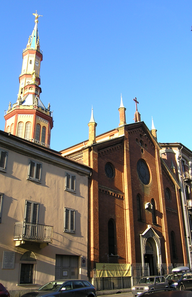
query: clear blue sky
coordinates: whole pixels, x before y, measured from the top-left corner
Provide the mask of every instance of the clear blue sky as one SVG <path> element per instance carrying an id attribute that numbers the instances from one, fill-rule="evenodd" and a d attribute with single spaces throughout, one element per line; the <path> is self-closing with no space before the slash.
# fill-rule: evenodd
<path id="1" fill-rule="evenodd" d="M 54 124 L 51 137 L 51 149 L 60 150 L 88 139 L 88 123 L 90 119 L 92 105 L 94 110 L 94 117 L 97 124 L 96 134 L 98 135 L 117 127 L 119 123 L 119 116 L 120 96 L 122 92 L 124 106 L 126 107 L 126 117 L 127 123 L 133 123 L 135 108 L 133 98 L 137 97 L 139 103 L 138 107 L 141 114 L 141 118 L 151 130 L 151 122 L 152 116 L 157 130 L 159 142 L 180 142 L 192 150 L 191 108 L 192 104 L 192 0 L 168 0 L 47 0 L 29 1 L 19 0 L 10 0 L 1 2 L 1 15 L 0 19 L 1 35 L 1 45 L 0 49 L 1 63 L 0 83 L 1 87 L 1 106 L 0 129 L 4 131 L 4 111 L 8 109 L 9 100 L 13 105 L 17 99 L 22 62 L 22 52 L 34 27 L 34 18 L 32 14 L 36 11 L 43 16 L 39 21 L 40 46 L 43 51 L 43 60 L 41 64 L 41 85 L 42 89 L 41 100 L 47 106 L 50 101 Z"/>

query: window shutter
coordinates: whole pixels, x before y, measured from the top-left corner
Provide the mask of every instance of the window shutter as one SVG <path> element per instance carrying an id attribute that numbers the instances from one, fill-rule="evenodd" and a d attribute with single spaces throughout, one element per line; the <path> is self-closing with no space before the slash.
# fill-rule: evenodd
<path id="1" fill-rule="evenodd" d="M 4 195 L 2 194 L 0 194 L 0 224 L 2 221 L 2 213 L 3 203 L 3 199 Z"/>
<path id="2" fill-rule="evenodd" d="M 0 168 L 6 169 L 4 168 L 6 168 L 6 164 L 7 152 L 3 151 L 0 151 Z"/>
<path id="3" fill-rule="evenodd" d="M 75 232 L 75 210 L 71 210 L 71 223 L 70 230 L 73 232 Z"/>
<path id="4" fill-rule="evenodd" d="M 36 173 L 35 178 L 39 180 L 41 179 L 41 166 L 42 168 L 41 164 L 38 164 L 37 162 L 36 167 Z"/>
<path id="5" fill-rule="evenodd" d="M 71 189 L 75 191 L 76 185 L 76 177 L 75 176 L 71 176 Z"/>
<path id="6" fill-rule="evenodd" d="M 65 183 L 66 189 L 69 189 L 70 187 L 70 176 L 67 172 L 66 174 L 66 182 Z"/>
<path id="7" fill-rule="evenodd" d="M 25 222 L 27 223 L 31 223 L 32 208 L 32 203 L 28 201 L 26 201 L 26 205 L 25 218 Z"/>
<path id="8" fill-rule="evenodd" d="M 39 204 L 35 203 L 33 205 L 32 222 L 34 224 L 38 223 L 38 216 L 39 208 Z"/>
<path id="9" fill-rule="evenodd" d="M 32 161 L 30 161 L 30 167 L 29 176 L 33 178 L 34 178 L 35 174 L 35 163 Z"/>
<path id="10" fill-rule="evenodd" d="M 65 209 L 65 226 L 64 227 L 65 231 L 68 231 L 69 229 L 69 210 L 67 209 Z"/>

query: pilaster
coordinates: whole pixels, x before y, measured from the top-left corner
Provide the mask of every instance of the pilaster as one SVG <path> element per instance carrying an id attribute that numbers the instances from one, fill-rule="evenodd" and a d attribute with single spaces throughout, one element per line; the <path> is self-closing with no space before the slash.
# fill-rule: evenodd
<path id="1" fill-rule="evenodd" d="M 160 209 L 161 213 L 163 213 L 162 220 L 162 235 L 164 236 L 165 248 L 165 256 L 167 269 L 167 273 L 169 273 L 169 267 L 171 264 L 170 246 L 169 239 L 168 229 L 167 218 L 166 208 L 165 201 L 163 185 L 163 181 L 161 167 L 161 163 L 160 159 L 159 150 L 156 146 L 155 148 L 155 158 L 156 166 L 157 180 L 159 197 L 159 201 Z"/>
<path id="2" fill-rule="evenodd" d="M 130 263 L 131 264 L 136 263 L 136 252 L 135 241 L 134 220 L 133 211 L 132 190 L 131 178 L 130 165 L 130 161 L 129 144 L 128 133 L 125 129 L 124 148 L 124 197 L 125 195 L 124 202 L 124 210 L 125 232 L 125 245 L 126 259 L 126 263 Z"/>

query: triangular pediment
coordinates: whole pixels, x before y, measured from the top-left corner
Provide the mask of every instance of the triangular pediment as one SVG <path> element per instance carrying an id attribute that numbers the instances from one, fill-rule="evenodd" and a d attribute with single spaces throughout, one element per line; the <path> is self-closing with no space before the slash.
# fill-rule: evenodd
<path id="1" fill-rule="evenodd" d="M 155 238 L 153 237 L 160 239 L 160 237 L 158 235 L 152 227 L 151 225 L 148 225 L 147 229 L 140 235 L 145 238 L 151 238 L 149 237 Z"/>

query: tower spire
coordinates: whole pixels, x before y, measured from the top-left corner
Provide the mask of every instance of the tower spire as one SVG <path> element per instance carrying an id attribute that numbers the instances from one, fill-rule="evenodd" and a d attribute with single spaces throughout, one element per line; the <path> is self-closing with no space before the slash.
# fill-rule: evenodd
<path id="1" fill-rule="evenodd" d="M 95 121 L 93 113 L 93 107 L 91 111 L 91 116 L 90 120 L 88 124 L 89 128 L 89 139 L 88 144 L 91 145 L 96 142 L 96 129 L 97 123 Z"/>
<path id="2" fill-rule="evenodd" d="M 157 131 L 154 124 L 153 117 L 152 118 L 152 125 L 151 132 L 154 138 L 157 140 Z"/>
<path id="3" fill-rule="evenodd" d="M 32 33 L 29 37 L 28 43 L 26 48 L 23 52 L 23 61 L 22 66 L 21 73 L 19 77 L 19 89 L 17 101 L 12 105 L 10 102 L 7 112 L 5 116 L 5 131 L 13 134 L 20 137 L 37 143 L 49 147 L 50 143 L 50 138 L 51 130 L 53 126 L 53 120 L 49 104 L 47 108 L 45 106 L 42 102 L 40 98 L 41 91 L 40 82 L 40 68 L 43 57 L 42 51 L 40 51 L 39 39 L 38 26 L 38 20 L 41 15 L 38 15 L 37 12 L 32 14 L 35 16 L 35 24 Z"/>
<path id="4" fill-rule="evenodd" d="M 89 123 L 95 123 L 95 121 L 93 113 L 93 106 L 91 112 L 91 117 Z"/>
<path id="5" fill-rule="evenodd" d="M 122 93 L 121 96 L 120 106 L 118 110 L 119 112 L 120 121 L 119 126 L 125 125 L 126 123 L 126 117 L 125 113 L 126 109 L 123 104 Z"/>
<path id="6" fill-rule="evenodd" d="M 38 18 L 41 17 L 42 17 L 42 15 L 38 15 L 36 10 L 36 13 L 33 13 L 33 14 L 35 17 L 35 23 L 34 28 L 31 35 L 29 37 L 28 41 L 27 48 L 38 49 L 40 49 L 39 39 L 38 26 L 38 21 L 39 23 Z"/>

